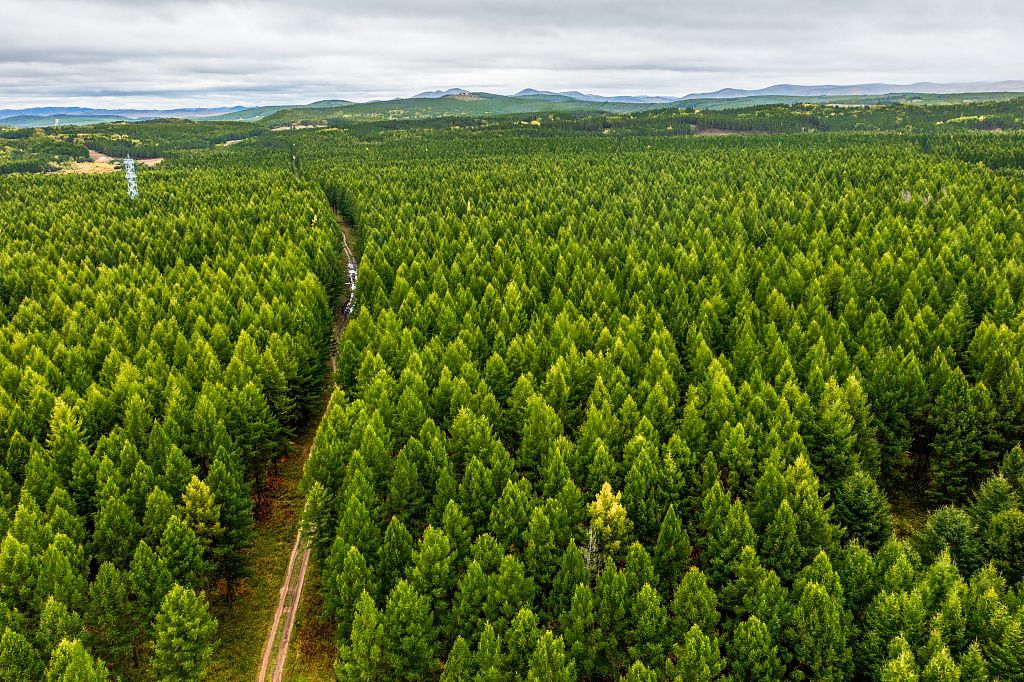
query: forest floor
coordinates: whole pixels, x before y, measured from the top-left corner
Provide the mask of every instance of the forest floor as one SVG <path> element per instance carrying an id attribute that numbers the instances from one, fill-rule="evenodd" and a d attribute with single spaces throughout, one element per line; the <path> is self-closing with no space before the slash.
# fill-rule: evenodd
<path id="1" fill-rule="evenodd" d="M 929 502 L 926 496 L 927 488 L 922 485 L 907 484 L 889 492 L 890 511 L 893 523 L 893 529 L 898 538 L 911 538 L 916 533 L 927 523 L 928 516 L 933 507 Z"/>

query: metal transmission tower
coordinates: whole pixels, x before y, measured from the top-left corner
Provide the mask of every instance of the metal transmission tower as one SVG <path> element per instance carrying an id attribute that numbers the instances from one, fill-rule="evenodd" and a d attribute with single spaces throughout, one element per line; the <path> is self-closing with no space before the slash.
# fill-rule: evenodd
<path id="1" fill-rule="evenodd" d="M 128 193 L 131 199 L 137 198 L 138 194 L 137 180 L 134 160 L 128 155 L 123 162 L 128 188 Z"/>

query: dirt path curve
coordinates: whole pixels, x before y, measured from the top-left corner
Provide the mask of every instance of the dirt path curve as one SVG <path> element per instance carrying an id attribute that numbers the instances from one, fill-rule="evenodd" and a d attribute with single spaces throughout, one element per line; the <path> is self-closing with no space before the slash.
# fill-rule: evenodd
<path id="1" fill-rule="evenodd" d="M 281 588 L 278 602 L 265 644 L 260 668 L 256 678 L 257 682 L 282 682 L 289 648 L 300 603 L 311 552 L 310 542 L 297 529 L 295 539 Z M 358 269 L 351 246 L 356 238 L 350 224 L 335 210 L 335 218 L 342 235 L 346 262 L 348 298 L 340 295 L 335 305 L 333 330 L 329 363 L 331 373 L 330 384 L 334 386 L 333 374 L 336 370 L 337 355 L 340 336 L 354 308 Z M 309 425 L 309 444 L 301 456 L 306 459 L 312 446 L 313 438 L 331 403 L 327 400 L 322 413 Z M 273 661 L 272 675 L 267 676 Z"/>

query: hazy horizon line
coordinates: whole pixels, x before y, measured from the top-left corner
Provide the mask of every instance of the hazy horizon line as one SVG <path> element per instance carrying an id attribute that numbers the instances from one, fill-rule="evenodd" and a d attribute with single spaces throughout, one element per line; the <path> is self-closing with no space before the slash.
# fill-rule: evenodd
<path id="1" fill-rule="evenodd" d="M 483 93 L 504 96 L 514 96 L 525 90 L 554 93 L 574 92 L 597 97 L 641 97 L 681 99 L 704 93 L 713 93 L 725 90 L 756 91 L 777 87 L 799 87 L 803 88 L 826 87 L 843 88 L 881 85 L 904 88 L 920 85 L 940 86 L 979 85 L 1024 82 L 1020 79 L 986 79 L 947 81 L 939 80 L 906 80 L 898 83 L 881 80 L 853 82 L 826 82 L 797 79 L 770 82 L 766 85 L 726 85 L 713 89 L 692 90 L 678 95 L 623 89 L 592 88 L 585 86 L 552 87 L 464 86 L 413 88 L 406 91 L 389 90 L 373 94 L 364 90 L 328 94 L 324 92 L 289 92 L 277 89 L 248 88 L 249 92 L 262 92 L 264 96 L 250 99 L 243 96 L 230 100 L 216 100 L 209 96 L 196 99 L 197 91 L 154 91 L 69 94 L 60 99 L 48 94 L 45 100 L 33 98 L 18 98 L 9 104 L 0 98 L 0 110 L 17 110 L 59 108 L 108 109 L 154 111 L 165 111 L 177 109 L 214 109 L 253 108 L 267 106 L 303 106 L 321 101 L 337 100 L 361 104 L 414 98 L 418 95 L 449 90 L 464 90 L 471 93 Z M 952 90 L 945 94 L 954 94 L 972 92 L 964 90 Z M 900 94 L 899 90 L 883 94 Z"/>

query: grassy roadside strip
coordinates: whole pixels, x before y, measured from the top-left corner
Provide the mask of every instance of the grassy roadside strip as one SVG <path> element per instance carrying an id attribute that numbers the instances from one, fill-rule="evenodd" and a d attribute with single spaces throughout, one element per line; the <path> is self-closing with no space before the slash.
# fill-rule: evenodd
<path id="1" fill-rule="evenodd" d="M 229 608 L 224 592 L 208 593 L 213 614 L 219 621 L 219 645 L 211 661 L 206 678 L 208 682 L 251 682 L 259 666 L 267 626 L 270 622 L 277 604 L 281 578 L 286 569 L 292 541 L 305 500 L 300 487 L 305 457 L 312 442 L 313 434 L 309 434 L 300 441 L 293 444 L 288 455 L 278 461 L 277 472 L 269 472 L 267 496 L 268 514 L 255 523 L 252 547 L 247 552 L 252 575 L 240 585 L 233 604 Z"/>

